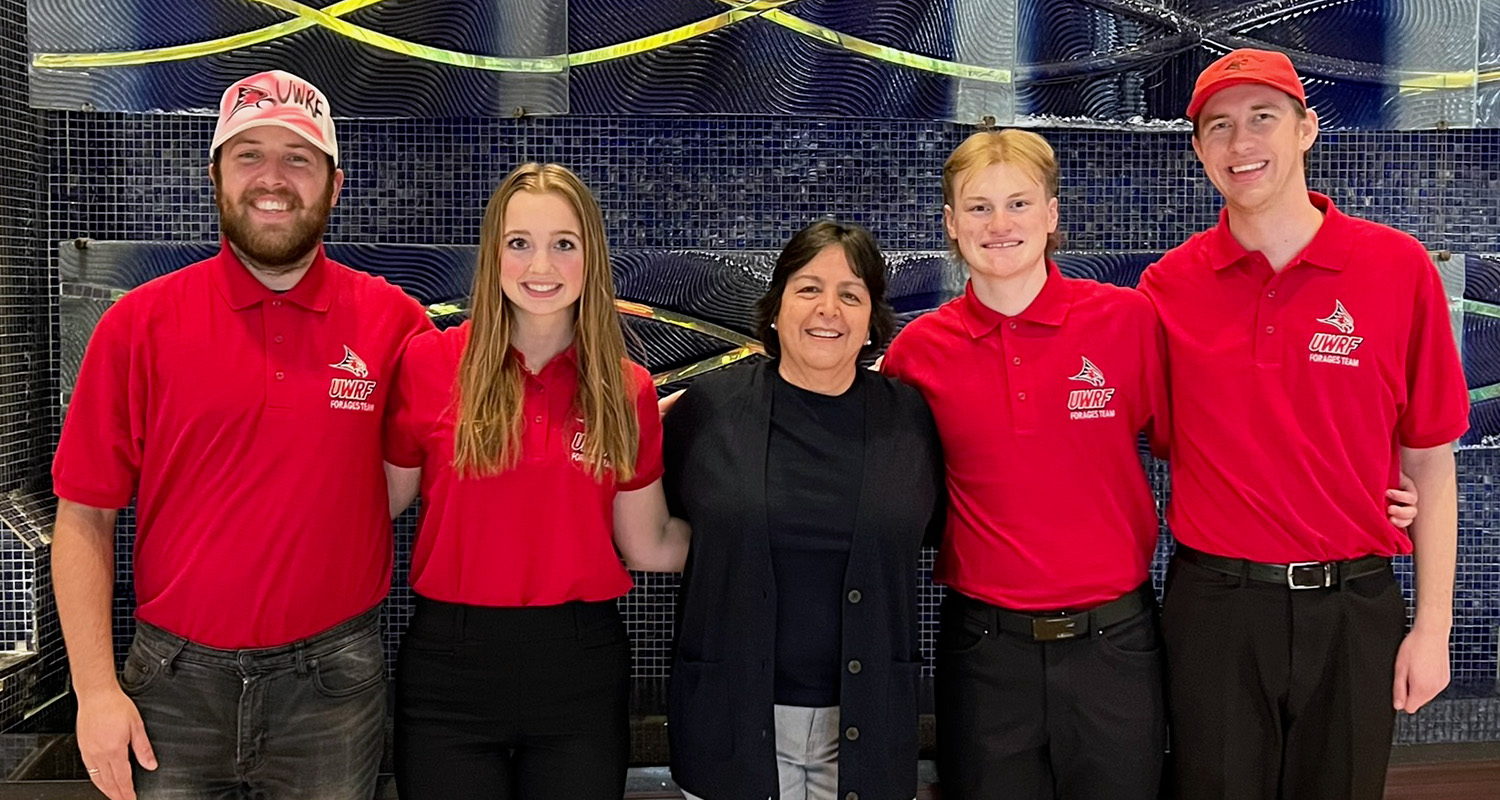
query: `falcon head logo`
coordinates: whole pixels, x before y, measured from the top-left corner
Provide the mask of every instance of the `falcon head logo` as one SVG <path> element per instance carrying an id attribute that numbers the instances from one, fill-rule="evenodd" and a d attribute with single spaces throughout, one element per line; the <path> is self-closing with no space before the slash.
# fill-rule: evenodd
<path id="1" fill-rule="evenodd" d="M 1319 319 L 1317 321 L 1332 326 L 1344 334 L 1352 334 L 1356 328 L 1352 317 L 1339 300 L 1336 299 L 1336 306 L 1333 312 L 1328 317 Z"/>
<path id="2" fill-rule="evenodd" d="M 343 359 L 339 362 L 331 364 L 328 366 L 346 371 L 359 378 L 366 378 L 369 373 L 366 363 L 345 344 Z"/>
<path id="3" fill-rule="evenodd" d="M 272 100 L 270 93 L 263 89 L 253 86 L 243 86 L 239 88 L 235 103 L 228 116 L 231 117 L 240 110 L 247 107 L 260 107 L 262 103 Z"/>
<path id="4" fill-rule="evenodd" d="M 1101 387 L 1105 384 L 1106 380 L 1104 375 L 1100 369 L 1085 357 L 1082 357 L 1082 367 L 1079 373 L 1069 378 L 1071 380 L 1075 380 L 1085 382 L 1096 387 Z"/>

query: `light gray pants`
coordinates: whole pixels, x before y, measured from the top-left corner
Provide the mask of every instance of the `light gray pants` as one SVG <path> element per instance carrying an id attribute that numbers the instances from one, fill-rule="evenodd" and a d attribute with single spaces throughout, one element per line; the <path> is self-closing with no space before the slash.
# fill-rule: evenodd
<path id="1" fill-rule="evenodd" d="M 776 705 L 773 710 L 776 735 L 776 749 L 780 794 L 779 800 L 837 800 L 838 776 L 839 707 L 815 708 Z M 686 800 L 705 800 L 684 791 Z"/>

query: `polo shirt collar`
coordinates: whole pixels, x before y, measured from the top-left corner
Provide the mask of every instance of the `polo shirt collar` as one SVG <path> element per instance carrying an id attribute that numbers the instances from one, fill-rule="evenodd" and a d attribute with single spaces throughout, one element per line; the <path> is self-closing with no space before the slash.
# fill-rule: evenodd
<path id="1" fill-rule="evenodd" d="M 539 372 L 533 372 L 531 368 L 526 362 L 524 355 L 518 349 L 511 347 L 511 351 L 523 368 L 524 374 L 540 379 L 557 375 L 557 370 L 564 370 L 564 374 L 576 374 L 578 366 L 576 334 L 574 342 L 546 363 Z"/>
<path id="2" fill-rule="evenodd" d="M 1055 327 L 1062 325 L 1070 308 L 1073 295 L 1072 287 L 1060 273 L 1055 263 L 1048 259 L 1046 263 L 1047 277 L 1041 290 L 1025 310 L 1014 316 L 1015 320 Z M 971 281 L 967 285 L 960 305 L 961 317 L 966 330 L 972 338 L 980 338 L 991 332 L 1003 322 L 1011 318 L 983 304 L 974 292 Z"/>
<path id="3" fill-rule="evenodd" d="M 308 270 L 293 288 L 285 292 L 275 292 L 262 284 L 237 257 L 226 241 L 221 241 L 221 249 L 212 261 L 214 281 L 221 294 L 232 309 L 241 310 L 267 300 L 280 299 L 313 311 L 325 312 L 331 307 L 332 289 L 327 258 L 321 243 Z"/>
<path id="4" fill-rule="evenodd" d="M 1348 263 L 1352 247 L 1352 238 L 1349 233 L 1350 218 L 1338 209 L 1330 198 L 1320 193 L 1309 192 L 1309 201 L 1324 214 L 1324 219 L 1313 239 L 1293 262 L 1305 261 L 1311 265 L 1335 271 L 1342 271 Z M 1211 266 L 1217 271 L 1237 263 L 1249 254 L 1231 234 L 1226 206 L 1221 210 L 1218 224 L 1207 232 L 1206 247 Z"/>

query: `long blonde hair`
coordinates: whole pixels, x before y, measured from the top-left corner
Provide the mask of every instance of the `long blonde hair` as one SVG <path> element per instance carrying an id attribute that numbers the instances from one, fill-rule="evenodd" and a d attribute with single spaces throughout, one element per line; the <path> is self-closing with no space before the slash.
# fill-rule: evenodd
<path id="1" fill-rule="evenodd" d="M 494 475 L 514 465 L 520 456 L 524 389 L 523 368 L 511 345 L 515 315 L 500 286 L 505 209 L 516 192 L 552 193 L 566 200 L 580 220 L 584 264 L 582 292 L 575 309 L 575 340 L 579 380 L 573 408 L 584 421 L 584 456 L 595 480 L 602 480 L 606 470 L 612 468 L 618 481 L 633 478 L 639 437 L 634 386 L 627 386 L 626 353 L 621 320 L 617 310 L 601 210 L 594 196 L 575 174 L 561 165 L 530 163 L 514 169 L 494 192 L 487 205 L 481 230 L 478 259 L 471 298 L 471 331 L 457 371 L 459 391 L 453 465 L 462 476 Z"/>

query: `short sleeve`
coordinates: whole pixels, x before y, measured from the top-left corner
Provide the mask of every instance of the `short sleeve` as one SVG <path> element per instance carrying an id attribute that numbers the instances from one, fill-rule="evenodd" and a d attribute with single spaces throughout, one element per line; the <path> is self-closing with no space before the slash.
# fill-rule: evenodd
<path id="1" fill-rule="evenodd" d="M 424 387 L 418 376 L 429 366 L 426 362 L 436 355 L 434 335 L 420 336 L 410 338 L 396 364 L 395 379 L 388 400 L 384 429 L 384 460 L 399 467 L 407 468 L 420 467 L 424 464 L 425 450 L 423 441 L 425 433 L 421 403 L 432 398 L 425 397 L 422 392 L 441 392 L 445 384 L 437 383 Z"/>
<path id="2" fill-rule="evenodd" d="M 54 490 L 59 498 L 94 507 L 112 509 L 127 506 L 136 492 L 144 449 L 146 400 L 149 389 L 143 353 L 137 353 L 133 343 L 134 318 L 142 309 L 126 297 L 104 313 L 90 338 L 67 412 L 52 469 Z"/>
<path id="3" fill-rule="evenodd" d="M 658 408 L 655 387 L 648 372 L 642 367 L 631 362 L 626 367 L 636 390 L 636 407 L 639 432 L 638 449 L 634 476 L 628 481 L 623 481 L 618 484 L 619 491 L 633 491 L 648 486 L 663 476 L 663 436 L 661 418 Z"/>
<path id="4" fill-rule="evenodd" d="M 1421 250 L 1422 265 L 1414 296 L 1414 306 L 1406 356 L 1405 373 L 1407 402 L 1397 422 L 1399 444 L 1412 448 L 1433 447 L 1459 439 L 1468 428 L 1469 405 L 1467 387 L 1453 332 L 1446 295 L 1437 269 Z"/>

